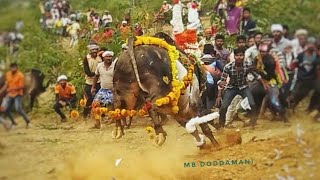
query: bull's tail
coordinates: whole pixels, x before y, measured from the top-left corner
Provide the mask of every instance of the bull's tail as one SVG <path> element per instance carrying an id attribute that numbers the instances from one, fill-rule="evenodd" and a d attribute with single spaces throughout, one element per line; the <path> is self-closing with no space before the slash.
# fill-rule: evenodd
<path id="1" fill-rule="evenodd" d="M 135 37 L 133 36 L 128 38 L 128 51 L 132 65 L 133 65 L 134 73 L 137 80 L 139 86 L 144 92 L 148 92 L 143 86 L 141 83 L 138 70 L 137 64 L 134 53 L 134 45 Z"/>

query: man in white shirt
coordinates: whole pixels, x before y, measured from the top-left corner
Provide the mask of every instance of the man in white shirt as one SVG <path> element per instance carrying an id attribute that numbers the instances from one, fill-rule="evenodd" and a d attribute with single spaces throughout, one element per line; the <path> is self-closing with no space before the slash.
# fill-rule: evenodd
<path id="1" fill-rule="evenodd" d="M 111 24 L 113 20 L 112 21 L 112 16 L 110 14 L 108 10 L 106 10 L 105 13 L 102 18 L 103 23 L 104 27 L 109 26 L 110 26 L 110 22 Z"/>
<path id="2" fill-rule="evenodd" d="M 264 35 L 260 32 L 258 32 L 254 35 L 255 45 L 252 46 L 245 51 L 245 60 L 251 63 L 253 63 L 253 61 L 257 56 L 259 53 L 258 47 L 260 44 L 262 39 L 262 35 Z"/>
<path id="3" fill-rule="evenodd" d="M 293 52 L 296 58 L 300 53 L 301 53 L 305 51 L 307 48 L 306 44 L 307 44 L 308 31 L 304 29 L 297 29 L 295 35 L 295 40 L 294 38 L 291 42 L 293 50 Z"/>
<path id="4" fill-rule="evenodd" d="M 79 20 L 76 20 L 72 25 L 67 28 L 67 32 L 69 33 L 71 37 L 70 42 L 70 47 L 73 48 L 78 42 L 78 33 L 80 29 L 80 27 Z"/>
<path id="5" fill-rule="evenodd" d="M 100 79 L 100 85 L 101 87 L 97 94 L 95 95 L 94 102 L 98 102 L 103 106 L 109 106 L 113 104 L 113 97 L 112 93 L 113 85 L 113 74 L 116 61 L 117 60 L 113 61 L 114 52 L 110 51 L 106 51 L 102 54 L 103 60 L 103 62 L 98 64 L 98 65 L 96 69 L 91 91 L 92 95 L 96 91 L 96 87 L 99 77 Z"/>
<path id="6" fill-rule="evenodd" d="M 285 51 L 285 47 L 286 48 L 291 45 L 291 42 L 283 36 L 283 28 L 281 24 L 273 24 L 271 27 L 272 34 L 273 36 L 273 40 L 272 47 L 277 49 L 281 51 L 284 55 Z"/>

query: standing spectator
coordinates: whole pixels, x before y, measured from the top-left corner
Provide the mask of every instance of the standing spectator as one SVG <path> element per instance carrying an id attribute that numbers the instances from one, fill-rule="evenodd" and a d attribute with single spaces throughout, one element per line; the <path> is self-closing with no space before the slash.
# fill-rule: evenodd
<path id="1" fill-rule="evenodd" d="M 240 24 L 242 13 L 242 8 L 237 7 L 235 6 L 236 0 L 228 0 L 227 16 L 226 17 L 225 26 L 226 30 L 230 36 L 231 35 L 236 34 L 240 32 Z"/>
<path id="2" fill-rule="evenodd" d="M 283 37 L 289 40 L 292 40 L 292 37 L 289 32 L 289 26 L 285 24 L 281 25 L 283 26 Z"/>
<path id="3" fill-rule="evenodd" d="M 216 101 L 216 105 L 219 106 L 221 99 L 222 92 L 224 88 L 225 89 L 223 97 L 222 105 L 221 105 L 219 113 L 220 113 L 219 121 L 220 127 L 225 127 L 225 122 L 227 109 L 230 104 L 235 96 L 239 94 L 243 98 L 247 97 L 251 108 L 252 113 L 251 118 L 249 123 L 245 123 L 252 126 L 256 125 L 257 118 L 257 114 L 256 107 L 251 91 L 249 89 L 248 84 L 246 78 L 249 72 L 253 71 L 252 66 L 246 61 L 244 61 L 244 55 L 245 49 L 235 49 L 234 51 L 235 57 L 235 61 L 228 64 L 224 68 L 223 73 L 221 77 L 221 81 L 217 83 L 222 89 L 219 90 L 218 97 Z M 227 86 L 227 77 L 231 78 Z"/>
<path id="4" fill-rule="evenodd" d="M 294 60 L 291 66 L 292 68 L 296 68 L 298 69 L 297 76 L 297 81 L 291 97 L 291 100 L 293 104 L 292 107 L 295 108 L 301 100 L 307 96 L 311 90 L 316 90 L 317 93 L 320 93 L 320 89 L 318 88 L 317 87 L 316 79 L 317 74 L 317 70 L 319 63 L 319 58 L 315 44 L 315 39 L 313 38 L 309 38 L 307 43 L 307 47 L 306 51 L 303 52 L 298 55 L 297 59 Z"/>
<path id="5" fill-rule="evenodd" d="M 122 39 L 124 40 L 128 38 L 130 31 L 130 27 L 128 25 L 127 21 L 122 21 L 122 23 L 120 27 L 120 31 Z"/>
<path id="6" fill-rule="evenodd" d="M 203 54 L 204 54 L 201 58 L 201 59 L 204 64 L 203 63 L 203 68 L 205 69 L 207 77 L 206 88 L 202 95 L 202 100 L 204 104 L 207 111 L 210 112 L 211 108 L 213 108 L 214 105 L 217 92 L 216 90 L 217 90 L 215 81 L 214 77 L 217 76 L 221 76 L 221 72 L 217 67 L 217 62 L 216 60 L 214 46 L 211 44 L 205 44 Z"/>
<path id="7" fill-rule="evenodd" d="M 104 33 L 103 34 L 104 38 L 109 39 L 113 37 L 114 32 L 112 28 L 110 27 L 105 27 Z"/>
<path id="8" fill-rule="evenodd" d="M 67 82 L 67 77 L 64 75 L 62 75 L 57 78 L 57 84 L 55 87 L 55 102 L 54 109 L 56 113 L 60 116 L 61 120 L 61 122 L 66 122 L 66 117 L 61 110 L 61 108 L 68 106 L 72 107 L 70 108 L 75 108 L 77 99 L 76 96 L 76 92 L 75 87 L 71 84 Z"/>
<path id="9" fill-rule="evenodd" d="M 96 102 L 103 106 L 109 106 L 113 107 L 113 96 L 112 92 L 113 86 L 113 76 L 116 60 L 113 61 L 114 52 L 110 51 L 106 51 L 102 54 L 103 60 L 103 62 L 98 64 L 95 74 L 92 87 L 91 90 L 92 95 L 96 92 L 98 79 L 100 78 L 101 83 L 101 87 L 97 94 L 96 94 L 94 98 L 94 102 Z M 101 128 L 101 124 L 100 120 L 97 120 L 95 126 L 95 127 L 100 129 Z"/>
<path id="10" fill-rule="evenodd" d="M 260 32 L 256 32 L 254 36 L 254 38 L 255 44 L 249 48 L 245 51 L 245 60 L 249 62 L 249 63 L 253 63 L 255 58 L 259 55 L 259 51 L 258 48 L 260 44 L 262 39 L 262 35 L 264 35 Z"/>
<path id="11" fill-rule="evenodd" d="M 298 57 L 296 56 L 306 50 L 307 46 L 306 45 L 307 43 L 308 31 L 304 29 L 298 29 L 297 31 L 296 29 L 295 37 L 296 38 L 291 41 L 293 47 L 293 51 L 295 55 L 295 57 Z"/>
<path id="12" fill-rule="evenodd" d="M 113 21 L 112 17 L 109 11 L 107 10 L 106 9 L 105 13 L 102 18 L 104 28 L 105 27 L 110 26 L 110 25 Z"/>
<path id="13" fill-rule="evenodd" d="M 244 8 L 243 12 L 242 27 L 243 34 L 246 36 L 250 36 L 254 34 L 256 26 L 256 22 L 252 20 L 251 16 L 251 12 L 249 8 Z"/>
<path id="14" fill-rule="evenodd" d="M 92 85 L 94 80 L 95 72 L 97 68 L 98 64 L 102 62 L 102 60 L 100 56 L 98 56 L 99 46 L 95 44 L 90 44 L 89 46 L 88 44 L 88 48 L 90 52 L 90 53 L 86 55 L 83 61 L 84 70 L 85 74 L 85 90 L 84 88 L 86 99 L 87 99 L 85 107 L 83 113 L 84 118 L 87 118 L 90 112 L 91 106 L 93 99 L 93 95 L 91 92 Z M 98 80 L 96 85 L 96 89 L 99 90 L 100 88 L 100 80 Z"/>
<path id="15" fill-rule="evenodd" d="M 78 34 L 80 30 L 80 25 L 78 20 L 76 20 L 72 25 L 67 28 L 67 32 L 69 33 L 71 37 L 70 38 L 70 47 L 73 48 L 76 44 L 77 46 L 78 40 Z"/>
<path id="16" fill-rule="evenodd" d="M 109 106 L 113 104 L 113 97 L 112 93 L 113 85 L 113 76 L 114 68 L 116 61 L 113 61 L 114 52 L 110 51 L 106 51 L 102 54 L 103 60 L 103 62 L 98 64 L 95 74 L 91 90 L 91 93 L 94 94 L 98 88 L 97 86 L 99 78 L 100 78 L 101 83 L 101 87 L 93 100 L 98 102 L 103 106 Z"/>
<path id="17" fill-rule="evenodd" d="M 165 13 L 172 9 L 172 7 L 167 1 L 163 1 L 163 5 L 161 7 L 159 11 L 159 13 Z"/>
<path id="18" fill-rule="evenodd" d="M 81 21 L 83 15 L 79 9 L 76 14 L 76 18 L 77 20 Z"/>
<path id="19" fill-rule="evenodd" d="M 61 17 L 59 17 L 59 18 L 55 20 L 55 25 L 54 25 L 56 33 L 56 34 L 61 35 L 62 35 L 63 31 L 63 23 Z"/>
<path id="20" fill-rule="evenodd" d="M 135 23 L 134 28 L 134 35 L 137 36 L 142 36 L 143 35 L 143 31 L 141 25 L 139 23 Z"/>
<path id="21" fill-rule="evenodd" d="M 55 20 L 59 18 L 60 17 L 60 13 L 57 7 L 57 5 L 53 5 L 52 9 L 50 10 L 51 14 L 51 17 Z"/>
<path id="22" fill-rule="evenodd" d="M 71 22 L 71 20 L 66 16 L 68 15 L 64 15 L 61 20 L 62 22 L 62 34 L 63 36 L 67 36 L 67 30 L 66 32 L 68 24 L 72 23 Z"/>
<path id="23" fill-rule="evenodd" d="M 272 46 L 273 48 L 277 48 L 279 50 L 284 54 L 285 52 L 285 48 L 292 44 L 290 42 L 290 41 L 283 36 L 283 28 L 281 24 L 274 24 L 271 26 L 271 30 L 273 37 L 273 42 Z"/>
<path id="24" fill-rule="evenodd" d="M 219 59 L 223 66 L 224 66 L 229 62 L 229 58 L 230 52 L 225 48 L 224 47 L 224 43 L 225 37 L 223 35 L 219 34 L 217 36 L 216 34 L 215 41 L 215 49 L 217 56 L 218 60 Z"/>
<path id="25" fill-rule="evenodd" d="M 201 40 L 200 39 L 198 46 L 199 44 L 199 49 L 200 49 L 202 53 L 204 49 L 204 47 L 205 44 L 209 44 L 214 45 L 214 39 L 211 34 L 211 30 L 207 30 L 203 33 L 205 33 Z"/>
<path id="26" fill-rule="evenodd" d="M 237 48 L 242 48 L 246 49 L 246 37 L 243 35 L 239 35 L 241 36 L 237 36 L 236 40 L 236 44 Z M 231 62 L 235 60 L 234 57 L 234 52 L 232 52 L 229 57 L 229 58 Z"/>
<path id="27" fill-rule="evenodd" d="M 16 63 L 12 63 L 11 65 L 10 63 L 10 71 L 6 73 L 6 82 L 3 88 L 4 89 L 6 89 L 7 93 L 7 102 L 6 115 L 10 117 L 12 120 L 12 116 L 11 112 L 14 105 L 15 106 L 15 110 L 22 116 L 26 123 L 26 127 L 29 128 L 30 126 L 30 121 L 22 106 L 22 99 L 24 92 L 25 85 L 24 74 L 18 70 L 18 66 Z"/>
<path id="28" fill-rule="evenodd" d="M 98 13 L 96 13 L 93 17 L 92 23 L 93 29 L 93 33 L 97 33 L 99 30 L 101 22 L 100 18 Z"/>

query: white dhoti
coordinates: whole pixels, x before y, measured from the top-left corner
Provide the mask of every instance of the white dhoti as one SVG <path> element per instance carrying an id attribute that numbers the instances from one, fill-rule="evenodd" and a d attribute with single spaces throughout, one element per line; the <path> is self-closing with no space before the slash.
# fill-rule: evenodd
<path id="1" fill-rule="evenodd" d="M 175 4 L 173 7 L 172 12 L 173 10 L 172 19 L 170 22 L 170 23 L 173 27 L 173 34 L 178 34 L 183 32 L 184 31 L 184 27 L 182 19 L 182 11 L 181 13 L 182 8 L 180 4 Z"/>

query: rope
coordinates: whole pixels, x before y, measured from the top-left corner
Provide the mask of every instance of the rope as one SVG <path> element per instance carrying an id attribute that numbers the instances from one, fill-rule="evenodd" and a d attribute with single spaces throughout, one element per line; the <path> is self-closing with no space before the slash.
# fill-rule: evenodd
<path id="1" fill-rule="evenodd" d="M 130 37 L 128 40 L 128 48 L 129 46 L 128 50 L 131 62 L 133 66 L 134 72 L 139 86 L 144 92 L 148 93 L 148 90 L 147 90 L 142 86 L 139 75 L 137 64 L 134 53 L 134 46 L 133 48 L 134 44 L 133 45 L 135 38 L 136 37 Z"/>

